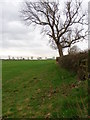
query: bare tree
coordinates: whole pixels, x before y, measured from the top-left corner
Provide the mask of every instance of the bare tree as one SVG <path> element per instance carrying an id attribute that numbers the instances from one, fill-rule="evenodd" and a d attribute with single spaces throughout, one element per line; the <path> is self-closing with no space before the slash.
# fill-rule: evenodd
<path id="1" fill-rule="evenodd" d="M 31 60 L 33 60 L 33 56 L 31 56 Z"/>
<path id="2" fill-rule="evenodd" d="M 9 55 L 8 57 L 9 61 L 11 58 Z"/>
<path id="3" fill-rule="evenodd" d="M 64 8 L 60 7 L 63 5 L 59 3 L 61 2 L 51 2 L 48 0 L 43 0 L 36 2 L 30 2 L 29 0 L 25 2 L 25 5 L 21 11 L 22 14 L 20 15 L 24 18 L 23 19 L 27 24 L 28 25 L 32 24 L 36 25 L 40 25 L 42 28 L 42 32 L 43 32 L 47 35 L 48 35 L 52 44 L 52 46 L 58 49 L 60 57 L 61 56 L 63 56 L 63 49 L 69 47 L 73 44 L 80 41 L 81 40 L 85 39 L 86 35 L 86 32 L 84 28 L 86 24 L 85 20 L 86 16 L 86 14 L 82 9 L 82 2 L 78 0 L 70 0 L 66 2 Z"/>
<path id="4" fill-rule="evenodd" d="M 81 50 L 78 46 L 74 45 L 74 46 L 69 48 L 68 50 L 68 54 L 75 54 L 80 52 Z"/>

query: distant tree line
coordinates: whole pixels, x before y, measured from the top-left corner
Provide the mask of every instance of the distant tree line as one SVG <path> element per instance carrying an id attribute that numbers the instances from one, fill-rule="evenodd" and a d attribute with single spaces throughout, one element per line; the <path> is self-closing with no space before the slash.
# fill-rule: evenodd
<path id="1" fill-rule="evenodd" d="M 49 57 L 51 58 L 45 57 L 38 57 L 34 58 L 33 56 L 29 57 L 17 57 L 7 56 L 9 57 L 4 59 L 7 60 L 40 60 L 45 59 L 46 60 L 51 59 L 55 59 L 55 57 Z M 0 59 L 2 59 L 1 56 Z"/>

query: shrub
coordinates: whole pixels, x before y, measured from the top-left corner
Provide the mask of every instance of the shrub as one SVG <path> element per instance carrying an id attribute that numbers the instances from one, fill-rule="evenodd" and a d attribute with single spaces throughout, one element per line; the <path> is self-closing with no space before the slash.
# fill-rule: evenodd
<path id="1" fill-rule="evenodd" d="M 83 80 L 86 79 L 86 75 L 88 70 L 88 65 L 86 65 L 86 63 L 88 59 L 88 52 L 84 52 L 80 53 L 74 54 L 64 56 L 60 58 L 60 57 L 55 60 L 59 62 L 57 63 L 59 63 L 61 67 L 66 68 L 66 69 L 74 72 L 78 74 L 79 79 Z M 86 60 L 85 61 L 85 62 L 82 61 Z"/>

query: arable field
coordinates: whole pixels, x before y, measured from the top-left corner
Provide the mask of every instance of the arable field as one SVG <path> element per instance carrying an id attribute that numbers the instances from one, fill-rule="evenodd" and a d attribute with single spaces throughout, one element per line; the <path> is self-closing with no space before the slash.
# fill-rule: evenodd
<path id="1" fill-rule="evenodd" d="M 87 111 L 88 101 L 87 94 L 88 96 L 87 87 L 87 81 L 78 81 L 77 77 L 75 73 L 72 73 L 62 68 L 53 60 L 39 60 L 37 61 L 3 61 L 2 68 L 2 88 L 3 86 L 2 93 L 2 97 L 3 117 L 14 118 L 75 118 L 80 117 L 84 118 L 87 117 Z"/>

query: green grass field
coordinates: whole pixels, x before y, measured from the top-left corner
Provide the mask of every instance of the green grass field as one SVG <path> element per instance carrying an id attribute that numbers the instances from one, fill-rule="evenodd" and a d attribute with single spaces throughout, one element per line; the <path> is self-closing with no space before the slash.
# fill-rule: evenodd
<path id="1" fill-rule="evenodd" d="M 3 61 L 2 66 L 2 94 L 3 92 L 2 97 L 3 117 L 14 118 L 73 118 L 78 117 L 78 116 L 83 118 L 87 117 L 87 105 L 88 101 L 87 94 L 88 96 L 87 85 L 88 81 L 84 81 L 78 82 L 77 77 L 74 73 L 70 73 L 70 72 L 64 69 L 60 68 L 60 66 L 53 60 L 48 60 L 44 61 L 42 60 L 40 61 Z"/>

